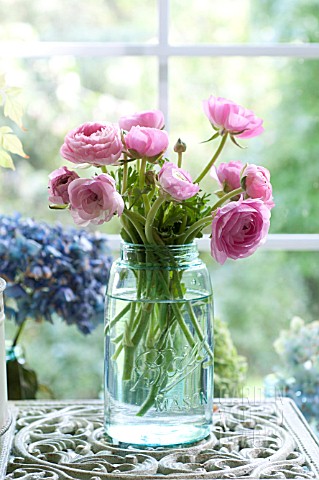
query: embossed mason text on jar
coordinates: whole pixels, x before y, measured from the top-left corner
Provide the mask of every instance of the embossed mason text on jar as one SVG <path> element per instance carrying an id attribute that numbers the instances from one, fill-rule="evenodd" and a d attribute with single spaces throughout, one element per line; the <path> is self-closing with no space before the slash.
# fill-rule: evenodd
<path id="1" fill-rule="evenodd" d="M 140 446 L 169 446 L 193 443 L 209 436 L 212 420 L 213 378 L 213 307 L 211 283 L 205 264 L 199 259 L 197 245 L 191 244 L 178 246 L 138 245 L 123 243 L 121 247 L 121 257 L 113 264 L 106 301 L 105 338 L 105 432 L 113 441 Z"/>

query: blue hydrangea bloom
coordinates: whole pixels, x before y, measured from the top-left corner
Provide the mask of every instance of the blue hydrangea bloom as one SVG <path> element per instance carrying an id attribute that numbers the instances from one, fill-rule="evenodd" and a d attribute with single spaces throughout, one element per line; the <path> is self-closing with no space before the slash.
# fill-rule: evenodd
<path id="1" fill-rule="evenodd" d="M 23 218 L 18 214 L 12 216 L 0 215 L 0 274 L 8 283 L 6 291 L 7 302 L 6 315 L 13 317 L 17 324 L 21 324 L 27 316 L 37 321 L 45 320 L 52 322 L 55 315 L 59 316 L 68 324 L 75 324 L 83 334 L 90 333 L 98 323 L 103 322 L 104 298 L 112 260 L 106 236 L 96 233 L 91 233 L 82 229 L 66 228 L 59 225 L 51 226 L 43 222 L 37 222 L 30 218 Z"/>

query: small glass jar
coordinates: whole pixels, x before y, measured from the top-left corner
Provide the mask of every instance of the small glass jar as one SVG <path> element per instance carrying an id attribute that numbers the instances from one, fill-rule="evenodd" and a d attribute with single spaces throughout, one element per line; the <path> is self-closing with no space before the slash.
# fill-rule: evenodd
<path id="1" fill-rule="evenodd" d="M 142 447 L 171 446 L 190 444 L 201 440 L 210 434 L 212 420 L 213 384 L 213 302 L 210 278 L 205 264 L 199 258 L 196 244 L 176 246 L 140 245 L 122 243 L 120 258 L 112 265 L 106 300 L 105 339 L 105 432 L 114 442 Z"/>

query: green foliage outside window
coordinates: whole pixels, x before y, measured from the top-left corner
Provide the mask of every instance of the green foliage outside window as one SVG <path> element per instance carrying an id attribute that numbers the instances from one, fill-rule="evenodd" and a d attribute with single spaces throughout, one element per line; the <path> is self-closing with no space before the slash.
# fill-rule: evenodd
<path id="1" fill-rule="evenodd" d="M 23 108 L 19 100 L 19 96 L 21 92 L 19 88 L 8 86 L 6 83 L 5 77 L 0 75 L 0 90 L 1 104 L 3 108 L 3 116 L 9 119 L 21 128 L 23 128 L 22 122 Z M 14 170 L 14 163 L 11 154 L 15 154 L 27 159 L 28 157 L 23 150 L 22 144 L 18 136 L 14 134 L 12 128 L 6 125 L 2 125 L 1 121 L 0 130 L 0 166 Z"/>
<path id="2" fill-rule="evenodd" d="M 183 132 L 191 174 L 195 175 L 202 158 L 206 158 L 208 145 L 199 145 L 205 127 L 209 138 L 210 129 L 203 115 L 197 115 L 198 102 L 212 93 L 230 98 L 258 112 L 265 120 L 265 134 L 244 152 L 230 149 L 224 153 L 233 161 L 243 158 L 252 163 L 260 163 L 271 170 L 276 207 L 273 211 L 271 233 L 319 233 L 319 217 L 317 211 L 319 188 L 318 160 L 319 156 L 319 92 L 318 87 L 319 59 L 250 57 L 207 58 L 175 57 L 169 60 L 169 84 L 171 144 Z M 28 59 L 0 59 L 0 71 L 9 71 L 23 88 L 26 105 L 25 125 L 28 134 L 18 133 L 31 159 L 14 157 L 16 173 L 3 168 L 0 172 L 0 211 L 8 213 L 18 210 L 27 215 L 55 223 L 56 215 L 47 208 L 47 174 L 61 164 L 59 148 L 67 131 L 84 121 L 93 119 L 113 121 L 126 112 L 157 107 L 157 59 L 150 57 L 93 58 L 68 56 Z M 312 321 L 319 318 L 317 252 L 262 252 L 251 261 L 240 263 L 229 262 L 221 271 L 211 264 L 217 314 L 227 322 L 238 350 L 248 358 L 249 374 L 265 375 L 276 358 L 272 345 L 281 328 L 287 327 L 292 316 L 299 315 Z M 238 42 L 318 42 L 319 11 L 316 1 L 284 0 L 240 1 L 226 0 L 213 8 L 211 1 L 187 2 L 171 0 L 171 18 L 172 40 L 178 43 L 205 42 L 233 43 Z M 26 2 L 15 0 L 15 9 L 11 0 L 2 0 L 0 8 L 3 28 L 0 39 L 39 40 L 153 41 L 157 41 L 156 1 L 136 3 L 132 21 L 132 1 L 97 0 L 92 2 L 77 2 L 78 19 L 74 15 L 73 1 L 67 4 L 57 0 L 47 14 L 40 0 Z M 88 350 L 96 353 L 97 337 L 93 336 Z M 59 218 L 62 223 L 71 222 L 66 212 L 62 212 Z M 228 295 L 224 299 L 222 293 L 227 285 Z M 213 182 L 204 187 L 215 189 Z"/>

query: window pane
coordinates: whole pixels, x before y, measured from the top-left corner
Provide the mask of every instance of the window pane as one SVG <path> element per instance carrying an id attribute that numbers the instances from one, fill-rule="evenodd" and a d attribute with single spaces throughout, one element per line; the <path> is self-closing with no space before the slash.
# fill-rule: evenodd
<path id="1" fill-rule="evenodd" d="M 213 131 L 203 112 L 201 102 L 211 94 L 228 98 L 252 110 L 264 120 L 265 131 L 262 136 L 239 142 L 248 149 L 241 149 L 229 142 L 221 156 L 219 161 L 236 160 L 263 165 L 271 171 L 276 207 L 273 211 L 271 233 L 319 233 L 318 201 L 319 195 L 319 172 L 317 162 L 319 155 L 319 117 L 318 112 L 319 92 L 317 88 L 317 81 L 319 70 L 319 60 L 312 60 L 277 58 L 225 58 L 221 59 L 203 58 L 173 58 L 170 63 L 171 135 L 172 141 L 181 136 L 188 146 L 185 163 L 195 178 L 204 166 L 215 150 L 219 140 L 204 144 L 199 143 L 211 137 Z M 217 186 L 209 177 L 204 184 L 207 190 L 215 191 Z"/>
<path id="2" fill-rule="evenodd" d="M 16 172 L 0 169 L 0 210 L 4 213 L 19 211 L 23 214 L 53 222 L 60 220 L 72 223 L 70 216 L 64 212 L 49 211 L 47 196 L 47 176 L 54 169 L 63 165 L 63 161 L 59 155 L 59 149 L 67 132 L 86 121 L 101 120 L 117 122 L 120 116 L 138 110 L 157 107 L 157 74 L 150 75 L 149 72 L 157 72 L 157 60 L 150 57 L 145 58 L 127 57 L 107 59 L 97 59 L 66 57 L 57 57 L 47 59 L 25 60 L 0 64 L 0 71 L 8 71 L 8 82 L 12 85 L 19 83 L 23 86 L 23 95 L 26 105 L 24 121 L 27 132 L 17 131 L 30 160 L 15 157 Z M 114 228 L 115 222 L 110 222 L 106 227 Z M 7 118 L 4 124 L 11 124 Z"/>
<path id="3" fill-rule="evenodd" d="M 0 5 L 1 29 L 0 40 L 15 40 L 76 41 L 151 42 L 156 41 L 157 35 L 157 0 L 142 0 L 133 3 L 128 0 L 94 0 L 90 1 L 82 0 L 55 0 L 49 2 L 45 0 L 1 0 Z"/>
<path id="4" fill-rule="evenodd" d="M 278 336 L 281 329 L 287 329 L 293 316 L 300 316 L 307 323 L 319 319 L 319 303 L 318 299 L 319 281 L 319 274 L 317 266 L 319 257 L 319 252 L 272 252 L 259 250 L 250 258 L 233 261 L 229 260 L 222 266 L 216 264 L 207 253 L 204 258 L 210 269 L 214 293 L 215 315 L 228 323 L 234 341 L 240 353 L 247 357 L 249 366 L 249 376 L 262 378 L 266 374 L 271 373 L 273 366 L 281 364 L 272 344 Z"/>
<path id="5" fill-rule="evenodd" d="M 317 42 L 319 38 L 319 16 L 318 3 L 314 0 L 305 2 L 301 0 L 265 0 L 257 2 L 253 0 L 243 0 L 239 1 L 227 0 L 211 2 L 210 0 L 199 0 L 195 2 L 186 2 L 182 0 L 171 0 L 171 42 L 176 43 L 227 43 L 248 42 L 252 43 L 285 42 Z"/>

